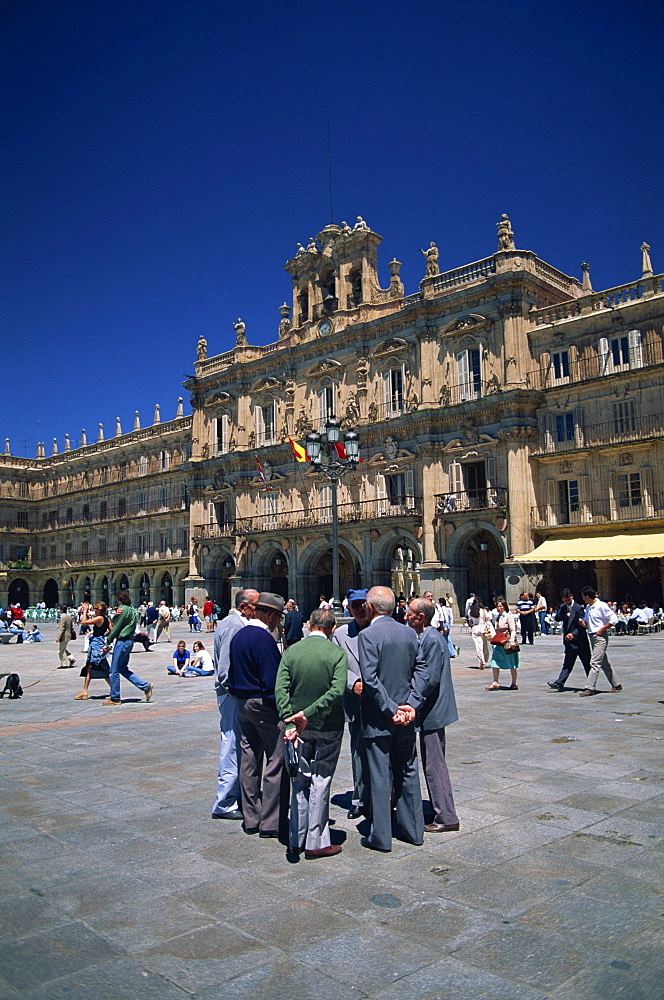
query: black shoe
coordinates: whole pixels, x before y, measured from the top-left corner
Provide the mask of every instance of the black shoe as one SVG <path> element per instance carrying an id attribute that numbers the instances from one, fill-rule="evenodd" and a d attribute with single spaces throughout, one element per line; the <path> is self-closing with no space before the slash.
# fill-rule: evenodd
<path id="1" fill-rule="evenodd" d="M 363 807 L 359 806 L 351 806 L 347 814 L 347 818 L 352 820 L 354 819 L 358 819 L 364 816 L 365 814 Z"/>
<path id="2" fill-rule="evenodd" d="M 556 690 L 560 692 L 564 690 L 564 689 L 563 685 L 556 681 L 552 682 L 547 682 L 548 686 L 552 689 Z"/>
<path id="3" fill-rule="evenodd" d="M 367 849 L 383 853 L 390 853 L 392 848 L 382 848 L 375 845 L 366 837 L 361 837 L 360 842 L 361 846 Z"/>
<path id="4" fill-rule="evenodd" d="M 248 835 L 255 835 L 259 833 L 259 827 L 248 827 L 244 826 L 244 832 Z"/>
<path id="5" fill-rule="evenodd" d="M 212 818 L 215 819 L 233 820 L 237 821 L 243 819 L 243 814 L 238 810 L 234 810 L 229 812 L 220 814 L 212 814 Z"/>
<path id="6" fill-rule="evenodd" d="M 258 835 L 260 839 L 278 839 L 279 835 L 278 831 L 260 831 Z"/>

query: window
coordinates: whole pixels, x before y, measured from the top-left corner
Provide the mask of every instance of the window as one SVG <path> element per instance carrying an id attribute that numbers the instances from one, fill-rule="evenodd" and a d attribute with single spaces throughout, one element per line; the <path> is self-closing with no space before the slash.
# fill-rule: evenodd
<path id="1" fill-rule="evenodd" d="M 263 518 L 263 529 L 266 530 L 276 529 L 278 525 L 278 515 L 279 503 L 278 505 L 279 495 L 275 492 L 270 493 L 265 493 L 261 494 L 261 510 Z"/>
<path id="2" fill-rule="evenodd" d="M 189 533 L 187 528 L 178 528 L 178 536 L 179 546 L 182 552 L 186 552 L 188 549 L 188 543 Z"/>
<path id="3" fill-rule="evenodd" d="M 398 416 L 404 411 L 404 404 L 405 367 L 401 366 L 390 370 L 383 375 L 385 413 L 386 417 Z"/>
<path id="4" fill-rule="evenodd" d="M 414 505 L 413 473 L 412 469 L 405 471 L 406 472 L 385 476 L 388 503 L 392 506 L 405 506 L 410 507 Z"/>
<path id="5" fill-rule="evenodd" d="M 28 527 L 28 511 L 18 511 L 17 514 L 17 524 L 18 528 L 27 529 Z"/>
<path id="6" fill-rule="evenodd" d="M 160 487 L 160 508 L 168 508 L 169 504 L 169 487 Z"/>
<path id="7" fill-rule="evenodd" d="M 159 537 L 160 544 L 159 548 L 162 553 L 166 554 L 170 554 L 171 546 L 171 530 L 161 530 Z"/>
<path id="8" fill-rule="evenodd" d="M 165 450 L 160 450 L 160 471 L 168 471 L 170 464 L 170 456 L 169 452 Z"/>
<path id="9" fill-rule="evenodd" d="M 590 476 L 580 474 L 577 478 L 557 481 L 552 479 L 546 481 L 547 499 L 547 523 L 552 525 L 559 524 L 567 524 L 584 523 L 591 520 L 592 514 L 590 498 Z"/>
<path id="10" fill-rule="evenodd" d="M 559 519 L 559 523 L 570 523 L 570 515 L 579 513 L 579 485 L 578 480 L 563 480 L 558 482 Z"/>
<path id="11" fill-rule="evenodd" d="M 81 541 L 81 558 L 87 558 L 89 553 L 89 541 L 85 539 Z"/>
<path id="12" fill-rule="evenodd" d="M 101 556 L 105 556 L 107 553 L 107 539 L 101 536 L 98 540 L 98 554 Z"/>
<path id="13" fill-rule="evenodd" d="M 147 475 L 148 469 L 148 461 L 147 456 L 143 455 L 139 457 L 137 465 L 137 475 L 142 476 Z"/>
<path id="14" fill-rule="evenodd" d="M 124 536 L 119 536 L 117 540 L 117 548 L 118 554 L 122 555 L 125 553 L 126 545 L 126 540 Z"/>
<path id="15" fill-rule="evenodd" d="M 224 414 L 214 419 L 214 443 L 213 454 L 222 455 L 228 453 L 229 427 L 229 418 L 228 414 Z"/>
<path id="16" fill-rule="evenodd" d="M 640 506 L 642 502 L 641 477 L 639 472 L 631 472 L 617 475 L 618 490 L 617 495 L 618 506 L 622 508 L 636 506 Z"/>
<path id="17" fill-rule="evenodd" d="M 325 424 L 330 417 L 334 417 L 336 412 L 335 401 L 335 391 L 333 386 L 329 385 L 322 388 L 318 393 L 319 428 L 318 429 L 319 433 L 323 433 L 325 429 Z"/>
<path id="18" fill-rule="evenodd" d="M 56 561 L 57 555 L 57 548 L 55 545 L 51 545 L 50 548 L 50 562 L 53 563 Z"/>
<path id="19" fill-rule="evenodd" d="M 100 467 L 99 473 L 99 477 L 100 483 L 105 484 L 108 480 L 108 467 L 109 466 L 105 465 Z"/>
<path id="20" fill-rule="evenodd" d="M 73 508 L 69 506 L 66 510 L 66 523 L 70 524 L 73 523 Z"/>
<path id="21" fill-rule="evenodd" d="M 49 512 L 48 517 L 48 523 L 50 528 L 56 528 L 58 524 L 58 510 L 54 510 Z"/>
<path id="22" fill-rule="evenodd" d="M 20 481 L 18 485 L 18 494 L 19 498 L 25 499 L 29 499 L 29 490 L 28 483 L 24 481 Z"/>
<path id="23" fill-rule="evenodd" d="M 90 511 L 89 504 L 85 503 L 82 507 L 82 521 L 89 521 L 90 517 Z"/>
<path id="24" fill-rule="evenodd" d="M 614 434 L 617 436 L 628 434 L 636 431 L 635 399 L 627 399 L 613 403 L 613 424 Z"/>
<path id="25" fill-rule="evenodd" d="M 459 389 L 459 401 L 479 398 L 481 394 L 481 355 L 479 347 L 461 351 L 456 356 L 458 385 Z"/>
<path id="26" fill-rule="evenodd" d="M 140 512 L 145 512 L 147 508 L 147 496 L 146 492 L 142 491 L 137 493 L 137 497 L 136 501 L 137 505 L 137 510 Z"/>
<path id="27" fill-rule="evenodd" d="M 183 447 L 183 461 L 188 462 L 191 458 L 191 443 L 186 443 Z"/>
<path id="28" fill-rule="evenodd" d="M 107 500 L 100 501 L 99 514 L 100 520 L 104 520 L 107 519 L 108 513 L 108 505 Z"/>
<path id="29" fill-rule="evenodd" d="M 136 550 L 139 555 L 144 554 L 147 550 L 147 537 L 146 533 L 138 533 L 136 537 Z"/>
<path id="30" fill-rule="evenodd" d="M 118 465 L 119 476 L 119 480 L 122 481 L 126 480 L 127 476 L 127 461 L 123 461 Z"/>
<path id="31" fill-rule="evenodd" d="M 66 559 L 71 559 L 72 553 L 72 543 L 70 542 L 66 542 L 65 545 L 65 555 Z"/>
<path id="32" fill-rule="evenodd" d="M 643 367 L 643 355 L 641 334 L 639 330 L 631 330 L 627 334 L 611 338 L 602 337 L 599 341 L 598 350 L 601 376 L 623 371 Z"/>
<path id="33" fill-rule="evenodd" d="M 574 415 L 571 411 L 566 413 L 556 414 L 556 439 L 558 442 L 573 441 L 575 436 L 575 428 Z"/>
<path id="34" fill-rule="evenodd" d="M 255 420 L 255 427 L 256 447 L 260 447 L 275 444 L 275 407 L 273 402 L 265 406 L 257 406 L 254 408 Z"/>
<path id="35" fill-rule="evenodd" d="M 552 378 L 553 382 L 559 384 L 567 382 L 570 374 L 569 357 L 569 353 L 566 349 L 565 351 L 556 352 L 552 354 Z"/>
<path id="36" fill-rule="evenodd" d="M 46 511 L 42 511 L 41 524 L 42 522 L 42 529 L 46 529 L 48 525 L 48 514 Z"/>
<path id="37" fill-rule="evenodd" d="M 127 506 L 127 501 L 126 496 L 120 496 L 118 499 L 118 517 L 123 518 L 126 516 Z"/>

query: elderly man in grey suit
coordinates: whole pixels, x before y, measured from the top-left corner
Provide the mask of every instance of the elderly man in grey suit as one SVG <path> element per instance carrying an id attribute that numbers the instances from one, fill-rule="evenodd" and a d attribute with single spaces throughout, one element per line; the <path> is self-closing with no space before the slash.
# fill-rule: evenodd
<path id="1" fill-rule="evenodd" d="M 420 729 L 420 749 L 426 782 L 433 813 L 433 820 L 424 827 L 426 832 L 435 833 L 459 830 L 459 820 L 455 809 L 452 790 L 445 755 L 445 728 L 457 720 L 458 715 L 452 681 L 449 650 L 446 638 L 431 625 L 436 609 L 433 602 L 419 598 L 411 600 L 406 616 L 407 623 L 419 637 L 420 647 L 429 671 L 429 687 L 426 700 L 418 714 L 418 722 Z"/>
<path id="2" fill-rule="evenodd" d="M 416 753 L 415 726 L 416 713 L 424 703 L 429 683 L 429 674 L 414 631 L 396 622 L 391 616 L 395 607 L 395 595 L 391 589 L 381 586 L 370 588 L 366 600 L 369 625 L 358 636 L 359 660 L 363 686 L 361 698 L 362 730 L 366 747 L 371 789 L 372 823 L 369 836 L 360 840 L 363 847 L 389 853 L 392 841 L 391 798 L 393 789 L 397 823 L 404 838 L 415 845 L 422 845 L 424 823 Z"/>
<path id="3" fill-rule="evenodd" d="M 236 606 L 216 629 L 214 641 L 214 667 L 215 687 L 220 715 L 220 751 L 216 797 L 211 816 L 216 819 L 240 820 L 244 817 L 239 809 L 239 781 L 240 723 L 236 708 L 236 699 L 228 692 L 228 674 L 230 663 L 230 643 L 235 634 L 254 617 L 254 606 L 259 597 L 259 592 L 250 588 L 239 591 L 235 600 Z"/>
<path id="4" fill-rule="evenodd" d="M 360 700 L 363 686 L 360 674 L 358 640 L 359 633 L 368 625 L 366 606 L 367 589 L 348 590 L 348 608 L 353 620 L 348 624 L 337 627 L 332 637 L 332 642 L 337 644 L 347 653 L 348 663 L 347 683 L 343 698 L 344 711 L 349 727 L 353 783 L 352 803 L 346 818 L 357 819 L 363 815 L 369 816 L 370 804 L 368 769 L 365 744 L 362 736 Z"/>

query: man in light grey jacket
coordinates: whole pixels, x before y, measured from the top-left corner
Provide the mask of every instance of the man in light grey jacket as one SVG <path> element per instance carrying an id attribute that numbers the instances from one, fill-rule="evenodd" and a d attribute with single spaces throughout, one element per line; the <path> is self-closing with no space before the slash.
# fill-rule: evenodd
<path id="1" fill-rule="evenodd" d="M 424 826 L 425 832 L 436 833 L 459 830 L 459 820 L 455 809 L 452 790 L 445 755 L 445 728 L 457 720 L 458 715 L 452 681 L 448 645 L 443 635 L 430 624 L 436 609 L 432 602 L 421 598 L 411 600 L 406 616 L 407 623 L 419 636 L 420 648 L 429 671 L 429 687 L 424 705 L 419 710 L 417 719 L 420 729 L 420 753 L 431 805 L 433 809 L 433 821 Z"/>
<path id="2" fill-rule="evenodd" d="M 352 803 L 346 818 L 353 819 L 370 815 L 370 794 L 366 748 L 361 731 L 361 720 L 360 699 L 363 687 L 359 664 L 358 634 L 369 624 L 366 608 L 367 589 L 348 590 L 348 609 L 354 620 L 337 628 L 332 636 L 332 641 L 346 651 L 348 659 L 348 669 L 346 690 L 343 697 L 343 707 L 349 727 L 353 783 Z"/>
<path id="3" fill-rule="evenodd" d="M 229 651 L 232 637 L 254 617 L 254 605 L 259 597 L 259 591 L 250 588 L 238 592 L 235 601 L 236 606 L 217 627 L 214 639 L 214 667 L 215 687 L 220 715 L 220 752 L 216 798 L 212 811 L 212 818 L 238 820 L 243 818 L 239 806 L 239 780 L 240 724 L 236 709 L 236 700 L 228 691 L 228 674 L 230 663 Z"/>

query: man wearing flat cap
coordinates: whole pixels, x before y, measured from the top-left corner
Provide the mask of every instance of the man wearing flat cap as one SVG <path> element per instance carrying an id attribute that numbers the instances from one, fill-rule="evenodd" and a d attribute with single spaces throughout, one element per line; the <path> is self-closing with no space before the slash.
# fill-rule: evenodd
<path id="1" fill-rule="evenodd" d="M 283 752 L 283 729 L 280 725 L 275 700 L 275 684 L 280 655 L 277 644 L 271 634 L 278 626 L 283 616 L 284 600 L 280 595 L 262 591 L 254 605 L 254 616 L 245 628 L 240 629 L 231 641 L 228 690 L 236 700 L 241 726 L 240 789 L 245 832 L 265 838 L 278 837 L 281 811 L 286 802 L 282 802 Z M 285 782 L 283 792 L 288 794 Z"/>

